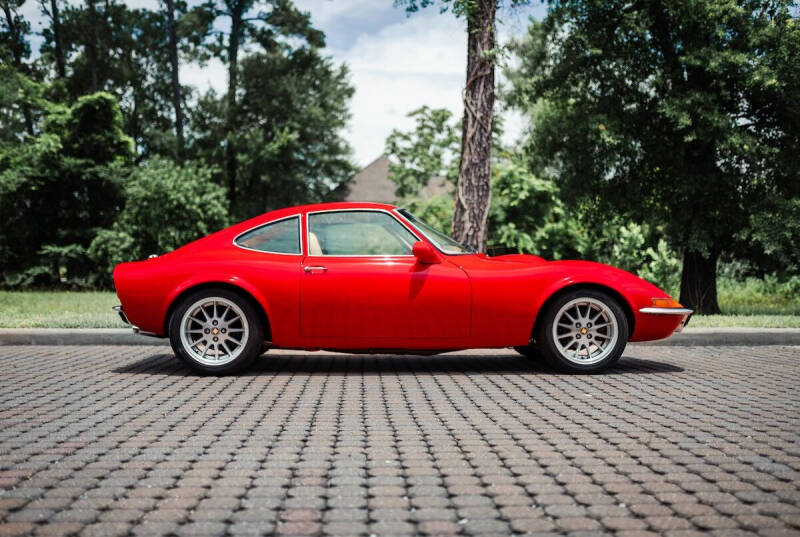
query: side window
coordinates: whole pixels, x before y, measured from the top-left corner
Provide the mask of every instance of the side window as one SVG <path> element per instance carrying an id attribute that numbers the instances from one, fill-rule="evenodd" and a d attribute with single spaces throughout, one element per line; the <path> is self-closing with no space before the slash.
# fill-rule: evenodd
<path id="1" fill-rule="evenodd" d="M 340 212 L 310 213 L 308 217 L 309 229 L 309 255 L 411 255 L 413 245 L 418 239 L 389 214 L 375 211 L 342 211 Z"/>
<path id="2" fill-rule="evenodd" d="M 289 254 L 300 254 L 300 229 L 299 216 L 267 224 L 247 232 L 236 238 L 235 243 L 239 246 L 251 249 L 267 252 Z"/>

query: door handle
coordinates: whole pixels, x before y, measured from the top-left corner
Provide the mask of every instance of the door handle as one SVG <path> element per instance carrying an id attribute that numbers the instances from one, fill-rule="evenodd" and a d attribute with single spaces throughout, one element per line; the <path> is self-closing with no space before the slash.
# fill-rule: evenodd
<path id="1" fill-rule="evenodd" d="M 304 266 L 304 271 L 307 273 L 314 274 L 318 274 L 323 273 L 327 271 L 327 267 L 321 266 Z"/>

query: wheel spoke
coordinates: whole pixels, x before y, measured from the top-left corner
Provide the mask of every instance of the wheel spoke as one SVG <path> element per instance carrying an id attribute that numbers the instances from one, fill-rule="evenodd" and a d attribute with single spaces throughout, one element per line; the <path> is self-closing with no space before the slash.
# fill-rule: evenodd
<path id="1" fill-rule="evenodd" d="M 605 359 L 612 351 L 619 336 L 619 330 L 616 316 L 608 304 L 599 298 L 591 297 L 579 297 L 564 304 L 555 315 L 555 322 L 551 326 L 550 333 L 551 340 L 562 357 L 568 361 L 582 365 L 595 364 Z M 575 339 L 580 333 L 581 339 Z"/>
<path id="2" fill-rule="evenodd" d="M 207 365 L 220 365 L 225 364 L 235 359 L 243 352 L 248 339 L 249 329 L 248 321 L 243 312 L 236 303 L 225 297 L 208 297 L 197 301 L 187 309 L 181 321 L 181 342 L 184 349 L 195 361 Z M 210 329 L 226 331 L 223 333 L 207 334 Z M 219 341 L 209 341 L 217 337 Z"/>

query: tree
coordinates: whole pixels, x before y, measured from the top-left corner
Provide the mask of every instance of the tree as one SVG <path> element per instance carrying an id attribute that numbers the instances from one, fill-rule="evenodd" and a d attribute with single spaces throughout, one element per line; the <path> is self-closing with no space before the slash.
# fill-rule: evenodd
<path id="1" fill-rule="evenodd" d="M 177 141 L 177 155 L 179 160 L 183 159 L 185 150 L 183 126 L 182 99 L 179 78 L 178 42 L 175 19 L 175 0 L 165 0 L 168 24 L 169 42 L 169 53 L 171 76 L 172 99 L 175 116 L 175 129 Z"/>
<path id="2" fill-rule="evenodd" d="M 290 0 L 264 0 L 263 4 L 267 9 L 252 13 L 253 8 L 260 7 L 262 3 L 255 0 L 212 0 L 203 6 L 211 19 L 226 18 L 230 29 L 226 32 L 221 30 L 211 32 L 212 39 L 206 43 L 210 52 L 220 57 L 227 62 L 228 76 L 225 113 L 225 170 L 231 214 L 236 212 L 238 173 L 238 123 L 240 119 L 238 102 L 239 84 L 239 54 L 242 47 L 251 40 L 258 44 L 264 51 L 271 51 L 285 46 L 281 38 L 293 37 L 303 41 L 314 48 L 324 46 L 324 34 L 311 26 L 309 15 L 298 11 Z"/>
<path id="3" fill-rule="evenodd" d="M 86 4 L 66 4 L 60 12 L 61 43 L 66 57 L 65 77 L 62 84 L 53 84 L 64 89 L 58 98 L 65 100 L 73 100 L 92 91 L 92 71 L 96 72 L 98 86 L 105 88 L 118 99 L 123 115 L 125 131 L 135 139 L 137 151 L 137 159 L 141 161 L 153 155 L 180 155 L 179 134 L 184 130 L 178 128 L 174 80 L 176 71 L 173 67 L 168 10 L 129 9 L 126 5 L 111 1 L 95 3 L 95 16 L 99 24 L 92 24 L 93 16 Z M 176 1 L 174 5 L 176 51 L 193 53 L 191 41 L 205 34 L 208 21 L 187 15 L 184 2 Z M 43 33 L 45 40 L 41 47 L 43 61 L 53 63 L 55 33 L 52 28 Z M 97 38 L 94 59 L 90 53 L 89 39 L 96 26 Z M 178 105 L 190 91 L 178 83 Z"/>
<path id="4" fill-rule="evenodd" d="M 124 182 L 124 206 L 111 226 L 98 232 L 88 250 L 89 257 L 101 266 L 100 273 L 106 283 L 110 283 L 111 274 L 114 266 L 121 262 L 145 258 L 152 254 L 162 254 L 223 228 L 228 223 L 225 191 L 213 182 L 214 169 L 193 163 L 181 166 L 161 157 L 154 157 L 135 169 Z"/>
<path id="5" fill-rule="evenodd" d="M 0 0 L 0 6 L 3 12 L 2 24 L 0 24 L 0 59 L 11 64 L 19 73 L 26 74 L 28 70 L 23 60 L 30 55 L 30 47 L 26 39 L 26 35 L 30 30 L 30 24 L 24 20 L 18 12 L 19 8 L 23 5 L 25 0 Z M 31 111 L 26 103 L 22 103 L 22 111 L 26 129 L 29 135 L 34 135 L 33 119 Z"/>
<path id="6" fill-rule="evenodd" d="M 133 141 L 122 133 L 122 116 L 115 98 L 103 92 L 82 97 L 71 107 L 39 100 L 44 117 L 40 132 L 22 144 L 5 148 L 0 154 L 0 271 L 6 284 L 53 284 L 60 280 L 88 283 L 95 270 L 84 254 L 98 229 L 111 225 L 123 201 L 119 178 L 124 176 L 132 155 Z"/>
<path id="7" fill-rule="evenodd" d="M 467 63 L 462 126 L 460 166 L 456 191 L 456 202 L 453 223 L 453 237 L 478 251 L 484 251 L 488 234 L 488 222 L 491 197 L 491 157 L 495 90 L 494 85 L 495 59 L 497 55 L 495 28 L 497 8 L 502 2 L 495 0 L 440 0 L 442 11 L 450 9 L 458 16 L 464 16 L 467 21 Z M 396 5 L 404 6 L 408 14 L 432 5 L 436 0 L 395 0 Z M 510 0 L 511 6 L 529 3 L 522 0 Z"/>
<path id="8" fill-rule="evenodd" d="M 750 214 L 759 211 L 770 194 L 786 197 L 798 196 L 800 169 L 795 155 L 800 151 L 797 68 L 800 63 L 800 29 L 787 1 L 752 0 L 742 3 L 729 0 L 612 2 L 574 0 L 553 4 L 545 21 L 531 25 L 529 38 L 516 47 L 522 65 L 513 75 L 512 101 L 531 112 L 533 129 L 528 148 L 535 170 L 557 177 L 565 196 L 588 203 L 600 215 L 618 213 L 642 222 L 663 223 L 670 241 L 684 256 L 679 301 L 701 313 L 719 313 L 716 292 L 716 265 L 721 252 L 731 248 L 738 233 L 747 228 Z"/>
<path id="9" fill-rule="evenodd" d="M 58 0 L 49 0 L 49 8 L 46 0 L 39 0 L 41 13 L 50 19 L 50 28 L 45 30 L 47 39 L 53 42 L 53 53 L 56 66 L 56 72 L 58 77 L 62 79 L 66 78 L 66 63 L 62 43 L 61 20 L 59 11 Z"/>
<path id="10" fill-rule="evenodd" d="M 389 169 L 390 179 L 397 185 L 396 194 L 400 198 L 417 195 L 426 187 L 432 177 L 443 176 L 455 183 L 458 176 L 457 147 L 460 138 L 456 133 L 456 126 L 451 124 L 452 113 L 446 109 L 434 109 L 424 106 L 409 113 L 407 117 L 415 118 L 415 127 L 413 131 L 405 132 L 394 129 L 387 138 L 385 151 L 389 158 Z"/>
<path id="11" fill-rule="evenodd" d="M 233 133 L 239 149 L 237 156 L 236 197 L 232 218 L 245 218 L 283 206 L 328 199 L 339 185 L 349 179 L 355 171 L 350 161 L 350 148 L 342 138 L 341 133 L 349 117 L 348 102 L 354 90 L 348 81 L 348 70 L 343 66 L 335 66 L 331 60 L 324 58 L 313 48 L 302 47 L 298 49 L 285 48 L 250 54 L 240 62 L 240 78 L 239 117 Z M 192 112 L 192 120 L 195 131 L 194 150 L 208 164 L 223 167 L 225 161 L 224 142 L 228 135 L 224 117 L 225 98 L 211 93 L 202 98 Z"/>
<path id="12" fill-rule="evenodd" d="M 210 92 L 201 97 L 191 113 L 193 132 L 192 152 L 207 163 L 224 170 L 223 183 L 227 185 L 230 213 L 235 218 L 245 218 L 282 205 L 324 199 L 330 196 L 333 190 L 352 175 L 354 169 L 350 161 L 350 148 L 340 135 L 349 117 L 348 102 L 353 93 L 345 66 L 337 66 L 318 52 L 324 44 L 324 35 L 312 27 L 307 14 L 299 12 L 289 1 L 275 0 L 263 4 L 269 10 L 256 12 L 247 5 L 231 4 L 209 6 L 212 18 L 220 16 L 231 20 L 230 31 L 213 32 L 204 44 L 208 51 L 228 61 L 229 82 L 227 94 L 220 96 Z M 247 47 L 249 54 L 238 59 L 238 47 Z"/>

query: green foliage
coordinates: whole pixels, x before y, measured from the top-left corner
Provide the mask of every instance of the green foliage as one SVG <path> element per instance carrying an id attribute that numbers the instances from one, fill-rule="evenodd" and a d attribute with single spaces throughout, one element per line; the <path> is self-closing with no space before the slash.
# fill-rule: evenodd
<path id="1" fill-rule="evenodd" d="M 526 150 L 536 171 L 557 179 L 565 196 L 602 207 L 605 212 L 663 227 L 670 244 L 698 267 L 685 273 L 680 300 L 706 311 L 716 311 L 712 274 L 708 273 L 721 252 L 737 250 L 740 236 L 774 246 L 776 237 L 767 238 L 764 231 L 750 234 L 748 229 L 771 211 L 771 197 L 795 199 L 800 195 L 799 114 L 800 83 L 796 74 L 800 61 L 800 28 L 787 0 L 755 0 L 742 3 L 724 0 L 629 3 L 574 0 L 552 4 L 546 20 L 532 24 L 528 38 L 516 47 L 522 65 L 513 74 L 512 102 L 530 112 L 534 125 Z"/>
<path id="2" fill-rule="evenodd" d="M 458 147 L 460 135 L 451 121 L 452 115 L 448 109 L 434 109 L 424 106 L 407 114 L 415 120 L 415 129 L 405 133 L 394 128 L 387 138 L 385 151 L 389 158 L 389 177 L 397 186 L 396 195 L 401 198 L 414 195 L 422 191 L 427 185 L 430 179 L 436 176 L 445 176 L 449 182 L 456 183 L 458 176 Z"/>
<path id="3" fill-rule="evenodd" d="M 567 215 L 559 196 L 558 187 L 551 181 L 542 179 L 532 174 L 523 164 L 516 160 L 512 160 L 499 167 L 492 184 L 492 200 L 490 212 L 490 228 L 489 247 L 496 249 L 500 247 L 517 252 L 531 253 L 548 258 L 573 258 L 580 256 L 582 237 L 578 231 L 578 226 L 575 220 Z"/>
<path id="4" fill-rule="evenodd" d="M 452 199 L 442 195 L 436 195 L 428 199 L 422 199 L 418 197 L 410 197 L 403 200 L 400 204 L 414 215 L 445 234 L 450 234 L 452 227 L 452 221 L 454 210 L 454 204 Z"/>
<path id="5" fill-rule="evenodd" d="M 102 267 L 101 273 L 109 279 L 114 265 L 124 261 L 143 259 L 152 254 L 163 254 L 224 227 L 228 224 L 225 191 L 212 181 L 214 171 L 198 165 L 181 166 L 162 158 L 153 158 L 146 164 L 135 169 L 125 181 L 125 206 L 111 227 L 97 233 L 88 250 L 89 257 Z"/>
<path id="6" fill-rule="evenodd" d="M 762 278 L 750 277 L 742 279 L 727 277 L 721 277 L 719 283 L 720 304 L 725 314 L 747 315 L 770 314 L 800 315 L 800 276 L 795 275 L 784 279 L 775 274 L 769 274 Z"/>
<path id="7" fill-rule="evenodd" d="M 96 2 L 94 17 L 84 2 L 63 5 L 60 15 L 61 41 L 66 60 L 65 79 L 55 78 L 49 92 L 52 99 L 73 100 L 92 91 L 92 67 L 96 70 L 97 87 L 114 95 L 120 104 L 125 132 L 135 140 L 137 152 L 140 158 L 155 154 L 175 154 L 175 145 L 168 51 L 167 17 L 165 11 L 130 8 L 124 2 Z M 52 70 L 55 62 L 54 34 L 50 26 L 43 33 L 40 62 Z M 202 25 L 182 24 L 182 35 L 187 55 L 192 52 L 188 39 L 207 30 Z M 177 2 L 181 15 L 185 10 L 185 3 Z M 96 59 L 89 53 L 94 45 L 96 52 Z M 190 96 L 189 89 L 183 88 L 184 96 Z"/>
<path id="8" fill-rule="evenodd" d="M 71 107 L 41 101 L 43 117 L 41 132 L 16 145 L 7 145 L 0 153 L 0 269 L 5 285 L 46 285 L 58 283 L 89 285 L 95 282 L 94 269 L 84 253 L 97 230 L 111 224 L 123 201 L 120 180 L 132 155 L 132 141 L 122 133 L 120 111 L 114 98 L 102 92 L 82 97 Z"/>
<path id="9" fill-rule="evenodd" d="M 350 160 L 350 148 L 340 135 L 350 117 L 348 103 L 354 91 L 348 80 L 349 74 L 346 66 L 337 66 L 313 48 L 299 48 L 295 50 L 278 50 L 250 55 L 242 60 L 240 73 L 242 93 L 239 103 L 239 118 L 236 131 L 239 154 L 239 167 L 235 218 L 250 217 L 272 209 L 295 204 L 328 199 L 335 188 L 349 179 L 356 171 Z"/>
<path id="10" fill-rule="evenodd" d="M 582 255 L 586 258 L 613 265 L 633 273 L 655 284 L 672 294 L 676 294 L 680 283 L 680 275 L 681 263 L 675 251 L 671 249 L 661 233 L 647 224 L 618 220 L 605 221 L 601 226 L 595 226 L 591 230 Z M 585 222 L 591 222 L 591 212 L 582 217 Z"/>
<path id="11" fill-rule="evenodd" d="M 763 201 L 763 210 L 753 212 L 749 218 L 749 226 L 737 235 L 737 242 L 732 252 L 736 256 L 743 259 L 757 260 L 757 268 L 764 272 L 775 272 L 796 273 L 800 271 L 800 205 L 800 197 L 788 198 L 772 195 Z"/>
<path id="12" fill-rule="evenodd" d="M 394 5 L 403 8 L 409 14 L 417 12 L 422 9 L 439 4 L 440 13 L 450 11 L 457 16 L 469 16 L 477 10 L 477 0 L 394 0 Z M 530 0 L 509 0 L 505 2 L 502 0 L 497 0 L 497 7 L 518 7 L 531 4 Z"/>

